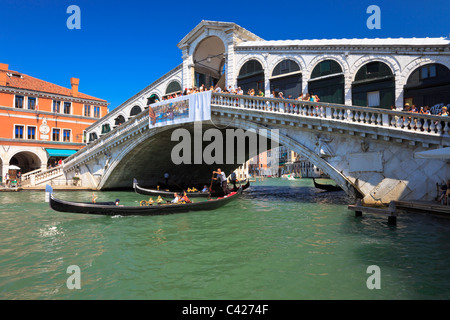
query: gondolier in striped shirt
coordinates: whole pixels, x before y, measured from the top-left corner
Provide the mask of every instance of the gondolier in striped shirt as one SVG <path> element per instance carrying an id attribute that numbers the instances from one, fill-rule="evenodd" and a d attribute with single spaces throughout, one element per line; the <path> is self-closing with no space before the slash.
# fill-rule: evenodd
<path id="1" fill-rule="evenodd" d="M 219 167 L 217 170 L 218 171 L 213 171 L 213 174 L 216 174 L 216 178 L 214 178 L 214 180 L 218 180 L 220 183 L 223 190 L 224 195 L 230 194 L 227 186 L 227 178 L 224 172 L 223 173 Z"/>

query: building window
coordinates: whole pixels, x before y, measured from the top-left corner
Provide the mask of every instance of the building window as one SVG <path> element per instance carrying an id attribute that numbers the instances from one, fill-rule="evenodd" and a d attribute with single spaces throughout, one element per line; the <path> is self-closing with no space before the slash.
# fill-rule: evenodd
<path id="1" fill-rule="evenodd" d="M 367 64 L 366 69 L 367 74 L 379 73 L 379 67 L 380 66 L 378 62 L 372 62 Z"/>
<path id="2" fill-rule="evenodd" d="M 28 97 L 28 109 L 30 110 L 34 110 L 36 109 L 36 105 L 37 99 L 36 97 Z"/>
<path id="3" fill-rule="evenodd" d="M 91 107 L 90 105 L 84 105 L 84 116 L 90 117 L 90 113 Z"/>
<path id="4" fill-rule="evenodd" d="M 94 117 L 99 118 L 100 118 L 100 107 L 96 106 L 94 106 Z"/>
<path id="5" fill-rule="evenodd" d="M 437 76 L 436 67 L 436 65 L 429 65 L 421 68 L 421 79 L 425 79 L 435 77 Z"/>
<path id="6" fill-rule="evenodd" d="M 52 131 L 52 141 L 60 141 L 60 129 L 58 129 L 54 128 Z"/>
<path id="7" fill-rule="evenodd" d="M 70 142 L 71 132 L 71 130 L 65 129 L 63 131 L 63 142 Z"/>
<path id="8" fill-rule="evenodd" d="M 376 91 L 372 92 L 367 92 L 367 97 L 368 107 L 379 107 L 380 105 L 380 93 L 379 91 Z"/>
<path id="9" fill-rule="evenodd" d="M 23 139 L 24 137 L 24 126 L 22 125 L 15 125 L 15 138 L 18 139 Z"/>
<path id="10" fill-rule="evenodd" d="M 55 101 L 54 99 L 53 104 L 53 112 L 58 113 L 60 112 L 60 103 L 62 102 L 58 101 Z"/>
<path id="11" fill-rule="evenodd" d="M 71 114 L 71 103 L 69 102 L 64 102 L 64 114 Z"/>
<path id="12" fill-rule="evenodd" d="M 32 126 L 29 126 L 28 129 L 28 133 L 27 138 L 30 140 L 36 140 L 36 127 Z"/>
<path id="13" fill-rule="evenodd" d="M 15 108 L 23 108 L 24 104 L 24 96 L 22 96 L 16 95 L 15 98 Z"/>

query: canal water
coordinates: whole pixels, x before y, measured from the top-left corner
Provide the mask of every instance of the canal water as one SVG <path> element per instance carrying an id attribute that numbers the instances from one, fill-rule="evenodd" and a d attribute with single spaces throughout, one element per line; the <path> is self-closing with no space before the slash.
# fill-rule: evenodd
<path id="1" fill-rule="evenodd" d="M 363 217 L 354 217 L 354 212 L 347 209 L 349 201 L 344 192 L 322 192 L 314 188 L 310 179 L 294 180 L 269 179 L 253 184 L 239 200 L 213 212 L 195 212 L 163 216 L 143 217 L 97 216 L 55 212 L 44 201 L 44 192 L 0 193 L 0 251 L 0 299 L 213 299 L 229 300 L 242 299 L 292 300 L 305 299 L 450 299 L 450 220 L 422 214 L 401 214 L 396 227 L 388 225 L 386 216 L 365 213 Z M 98 201 L 110 201 L 120 198 L 122 204 L 138 205 L 139 201 L 148 198 L 131 192 L 98 192 Z M 91 201 L 92 192 L 57 192 L 58 197 L 78 201 Z M 67 271 L 70 266 L 79 266 L 80 289 L 68 289 L 67 280 L 73 274 Z M 380 289 L 369 289 L 367 284 L 370 277 L 370 283 L 380 283 Z M 372 273 L 369 266 L 378 266 L 380 272 Z"/>

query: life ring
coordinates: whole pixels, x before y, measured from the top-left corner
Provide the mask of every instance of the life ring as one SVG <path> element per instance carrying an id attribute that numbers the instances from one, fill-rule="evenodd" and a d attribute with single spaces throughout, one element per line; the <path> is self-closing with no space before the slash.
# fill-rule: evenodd
<path id="1" fill-rule="evenodd" d="M 141 202 L 140 200 L 140 206 L 148 206 L 148 202 L 146 200 L 142 200 Z"/>

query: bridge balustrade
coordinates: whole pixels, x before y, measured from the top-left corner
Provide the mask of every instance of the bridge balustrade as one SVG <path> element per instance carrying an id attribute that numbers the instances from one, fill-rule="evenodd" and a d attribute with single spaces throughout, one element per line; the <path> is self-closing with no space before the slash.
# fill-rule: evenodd
<path id="1" fill-rule="evenodd" d="M 265 112 L 281 113 L 304 117 L 318 118 L 349 122 L 373 126 L 387 127 L 392 129 L 436 135 L 449 135 L 450 123 L 450 117 L 445 117 L 407 112 L 365 107 L 350 106 L 337 104 L 281 99 L 252 96 L 236 95 L 213 93 L 212 98 L 212 105 L 255 110 Z"/>

